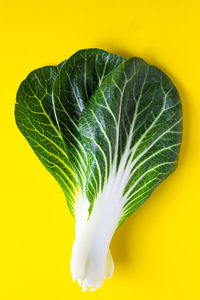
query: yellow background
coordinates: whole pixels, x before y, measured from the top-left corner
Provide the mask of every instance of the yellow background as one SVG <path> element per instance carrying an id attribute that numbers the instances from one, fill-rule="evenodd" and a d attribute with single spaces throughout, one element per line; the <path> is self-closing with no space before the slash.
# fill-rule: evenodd
<path id="1" fill-rule="evenodd" d="M 200 27 L 200 9 L 198 0 L 162 0 L 84 1 L 39 0 L 13 1 L 1 1 L 0 13 L 1 43 L 0 70 L 1 100 L 0 111 L 1 140 L 0 151 L 1 166 L 0 235 L 0 299 L 25 300 L 103 299 L 172 300 L 179 300 L 199 299 L 200 255 L 199 239 L 200 225 L 200 97 L 200 41 L 199 37 Z M 137 56 L 144 58 L 148 63 L 158 66 L 168 74 L 178 88 L 182 100 L 184 113 L 184 137 L 178 169 L 159 187 L 145 204 L 118 230 L 111 244 L 111 249 L 115 263 L 115 271 L 112 279 L 106 280 L 100 289 L 92 293 L 82 293 L 77 283 L 73 283 L 70 272 L 70 263 L 71 249 L 74 237 L 74 224 L 68 211 L 64 196 L 59 186 L 39 161 L 15 125 L 14 114 L 15 94 L 20 83 L 33 69 L 46 65 L 59 63 L 81 48 L 98 47 L 126 57 Z"/>

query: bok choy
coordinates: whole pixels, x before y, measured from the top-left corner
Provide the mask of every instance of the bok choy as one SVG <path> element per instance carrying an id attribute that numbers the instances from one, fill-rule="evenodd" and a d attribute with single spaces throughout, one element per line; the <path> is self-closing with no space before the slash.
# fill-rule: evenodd
<path id="1" fill-rule="evenodd" d="M 57 66 L 48 66 L 32 71 L 21 84 L 18 90 L 15 111 L 16 122 L 19 129 L 27 140 L 42 163 L 55 178 L 63 190 L 71 214 L 75 222 L 75 239 L 72 252 L 71 265 L 71 271 L 73 279 L 78 281 L 83 290 L 89 289 L 93 290 L 101 286 L 105 278 L 111 277 L 114 269 L 113 261 L 109 248 L 112 237 L 117 228 L 148 198 L 158 185 L 176 169 L 181 142 L 182 120 L 182 112 L 180 99 L 176 88 L 167 76 L 159 69 L 136 57 L 126 59 L 99 49 L 87 49 L 79 51 Z"/>

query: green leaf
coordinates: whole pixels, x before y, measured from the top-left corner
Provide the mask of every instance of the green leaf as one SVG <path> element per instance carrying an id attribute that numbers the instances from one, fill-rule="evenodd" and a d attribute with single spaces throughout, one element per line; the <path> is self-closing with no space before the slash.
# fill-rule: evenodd
<path id="1" fill-rule="evenodd" d="M 30 73 L 26 79 L 21 84 L 17 93 L 17 100 L 15 108 L 15 114 L 17 126 L 27 140 L 38 157 L 49 172 L 53 175 L 60 185 L 66 196 L 68 206 L 72 215 L 74 216 L 74 203 L 79 190 L 75 173 L 72 169 L 71 166 L 64 141 L 56 122 L 52 102 L 52 89 L 54 81 L 59 71 L 59 67 L 48 66 L 36 70 Z"/>
<path id="2" fill-rule="evenodd" d="M 77 200 L 80 196 L 80 190 L 84 193 L 85 177 L 87 158 L 80 139 L 80 135 L 78 131 L 78 120 L 81 112 L 87 102 L 89 95 L 95 91 L 107 75 L 123 61 L 123 58 L 99 49 L 88 49 L 79 51 L 67 60 L 58 65 L 57 67 L 51 66 L 44 67 L 31 72 L 25 80 L 21 84 L 17 93 L 17 101 L 15 111 L 16 122 L 18 127 L 29 143 L 43 164 L 59 183 L 65 194 L 70 212 L 74 218 L 74 206 Z"/>
<path id="3" fill-rule="evenodd" d="M 56 179 L 65 193 L 70 211 L 75 220 L 75 239 L 72 252 L 71 269 L 73 279 L 78 281 L 84 290 L 89 289 L 93 290 L 101 286 L 105 278 L 111 278 L 114 268 L 114 264 L 109 248 L 112 237 L 115 231 L 151 194 L 159 184 L 173 172 L 177 165 L 182 135 L 182 111 L 178 92 L 167 76 L 159 69 L 138 58 L 126 59 L 99 49 L 88 49 L 79 51 L 67 60 L 56 67 L 43 67 L 32 72 L 21 84 L 17 93 L 17 101 L 15 109 L 16 124 L 29 143 L 43 164 Z"/>
<path id="4" fill-rule="evenodd" d="M 141 59 L 137 58 L 132 58 L 119 65 L 104 81 L 102 84 L 91 97 L 86 108 L 82 112 L 79 122 L 79 128 L 88 159 L 86 174 L 86 194 L 91 204 L 90 209 L 91 214 L 93 205 L 99 194 L 103 194 L 105 190 L 109 190 L 110 200 L 115 199 L 121 199 L 122 214 L 119 225 L 140 206 L 150 195 L 157 186 L 176 168 L 181 139 L 182 123 L 182 113 L 180 100 L 177 90 L 169 79 L 162 71 L 155 67 L 149 65 Z"/>
<path id="5" fill-rule="evenodd" d="M 99 49 L 85 49 L 77 52 L 64 63 L 55 81 L 53 91 L 53 97 L 55 108 L 55 113 L 57 117 L 57 123 L 68 148 L 70 158 L 77 176 L 79 184 L 83 193 L 86 183 L 85 174 L 87 162 L 87 157 L 80 138 L 78 123 L 80 116 L 90 97 L 97 89 L 108 75 L 111 72 L 125 59 L 123 58 Z"/>

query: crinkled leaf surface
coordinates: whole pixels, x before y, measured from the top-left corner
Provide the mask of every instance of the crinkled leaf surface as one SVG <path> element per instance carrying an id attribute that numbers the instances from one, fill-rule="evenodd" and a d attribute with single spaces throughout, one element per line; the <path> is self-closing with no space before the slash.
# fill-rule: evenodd
<path id="1" fill-rule="evenodd" d="M 162 71 L 138 58 L 132 58 L 126 61 L 121 57 L 99 49 L 87 49 L 79 51 L 57 67 L 46 67 L 33 71 L 21 84 L 17 94 L 17 101 L 15 114 L 17 125 L 32 147 L 34 151 L 45 166 L 58 181 L 65 193 L 68 205 L 72 214 L 77 195 L 82 191 L 90 202 L 90 214 L 96 198 L 109 182 L 109 190 L 111 197 L 115 197 L 116 192 L 120 195 L 123 205 L 123 212 L 122 221 L 138 208 L 149 196 L 156 187 L 175 169 L 181 141 L 182 119 L 181 105 L 177 90 L 169 79 Z"/>
<path id="2" fill-rule="evenodd" d="M 182 121 L 182 116 L 180 100 L 177 90 L 169 79 L 162 71 L 138 58 L 131 58 L 120 65 L 106 78 L 102 84 L 91 97 L 87 106 L 82 112 L 79 123 L 79 128 L 84 146 L 87 152 L 88 160 L 86 175 L 86 189 L 87 197 L 93 205 L 98 195 L 106 188 L 109 190 L 110 198 L 120 198 L 123 205 L 121 223 L 141 205 L 161 182 L 175 169 L 181 141 Z M 92 211 L 92 204 L 90 208 Z"/>
<path id="3" fill-rule="evenodd" d="M 53 91 L 53 97 L 55 108 L 55 113 L 57 117 L 58 125 L 62 133 L 69 150 L 69 154 L 77 176 L 79 184 L 83 192 L 85 187 L 86 181 L 85 174 L 87 162 L 87 157 L 80 138 L 78 123 L 81 114 L 89 99 L 108 75 L 111 72 L 121 63 L 124 61 L 124 58 L 99 49 L 88 49 L 84 50 L 81 50 L 76 53 L 65 62 L 55 81 Z"/>
<path id="4" fill-rule="evenodd" d="M 87 158 L 81 142 L 77 126 L 80 114 L 86 103 L 89 97 L 98 87 L 107 75 L 125 59 L 118 56 L 99 49 L 87 49 L 79 51 L 66 61 L 57 66 L 49 66 L 38 69 L 30 73 L 26 79 L 21 84 L 17 93 L 17 101 L 15 109 L 16 122 L 18 127 L 27 140 L 42 163 L 56 179 L 64 191 L 71 214 L 74 216 L 74 205 L 79 194 L 80 190 L 84 189 L 86 164 Z"/>
<path id="5" fill-rule="evenodd" d="M 52 102 L 52 89 L 54 81 L 59 71 L 59 67 L 47 66 L 36 70 L 30 73 L 26 79 L 21 84 L 17 93 L 17 100 L 15 108 L 15 114 L 17 126 L 25 137 L 42 163 L 55 178 L 62 188 L 65 194 L 70 211 L 74 216 L 73 207 L 76 195 L 78 190 L 78 186 L 75 174 L 71 167 L 63 138 L 55 119 Z"/>
<path id="6" fill-rule="evenodd" d="M 56 179 L 65 193 L 70 211 L 76 221 L 75 230 L 75 239 L 72 252 L 71 269 L 73 279 L 78 281 L 84 290 L 92 288 L 92 290 L 101 286 L 105 278 L 111 278 L 114 266 L 109 247 L 114 232 L 150 195 L 159 184 L 176 168 L 180 149 L 182 126 L 182 111 L 178 92 L 167 76 L 159 69 L 138 58 L 126 59 L 99 49 L 88 49 L 79 51 L 67 60 L 56 67 L 44 67 L 30 73 L 20 86 L 17 95 L 15 114 L 18 127 L 44 165 Z"/>

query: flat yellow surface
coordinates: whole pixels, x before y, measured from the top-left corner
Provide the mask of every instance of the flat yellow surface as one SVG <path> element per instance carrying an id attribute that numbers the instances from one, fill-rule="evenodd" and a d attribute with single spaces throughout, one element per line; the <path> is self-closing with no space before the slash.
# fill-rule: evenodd
<path id="1" fill-rule="evenodd" d="M 11 1 L 1 1 L 0 13 L 1 43 L 0 69 L 1 99 L 0 113 L 1 137 L 0 155 L 1 163 L 0 237 L 0 300 L 49 300 L 84 299 L 191 300 L 200 299 L 199 285 L 200 255 L 200 116 L 200 5 L 198 0 L 172 0 L 164 1 L 158 0 L 88 1 L 47 0 Z M 136 56 L 144 58 L 148 63 L 156 65 L 168 74 L 178 88 L 182 100 L 184 113 L 184 136 L 179 166 L 175 173 L 168 178 L 153 194 L 147 202 L 131 217 L 126 221 L 113 238 L 111 249 L 115 263 L 115 271 L 112 279 L 106 280 L 100 289 L 92 293 L 83 293 L 77 283 L 73 283 L 70 272 L 71 249 L 74 237 L 74 224 L 68 211 L 64 196 L 59 186 L 39 161 L 28 144 L 15 125 L 14 114 L 15 94 L 20 83 L 33 69 L 46 65 L 59 63 L 81 48 L 99 47 L 125 57 Z"/>

